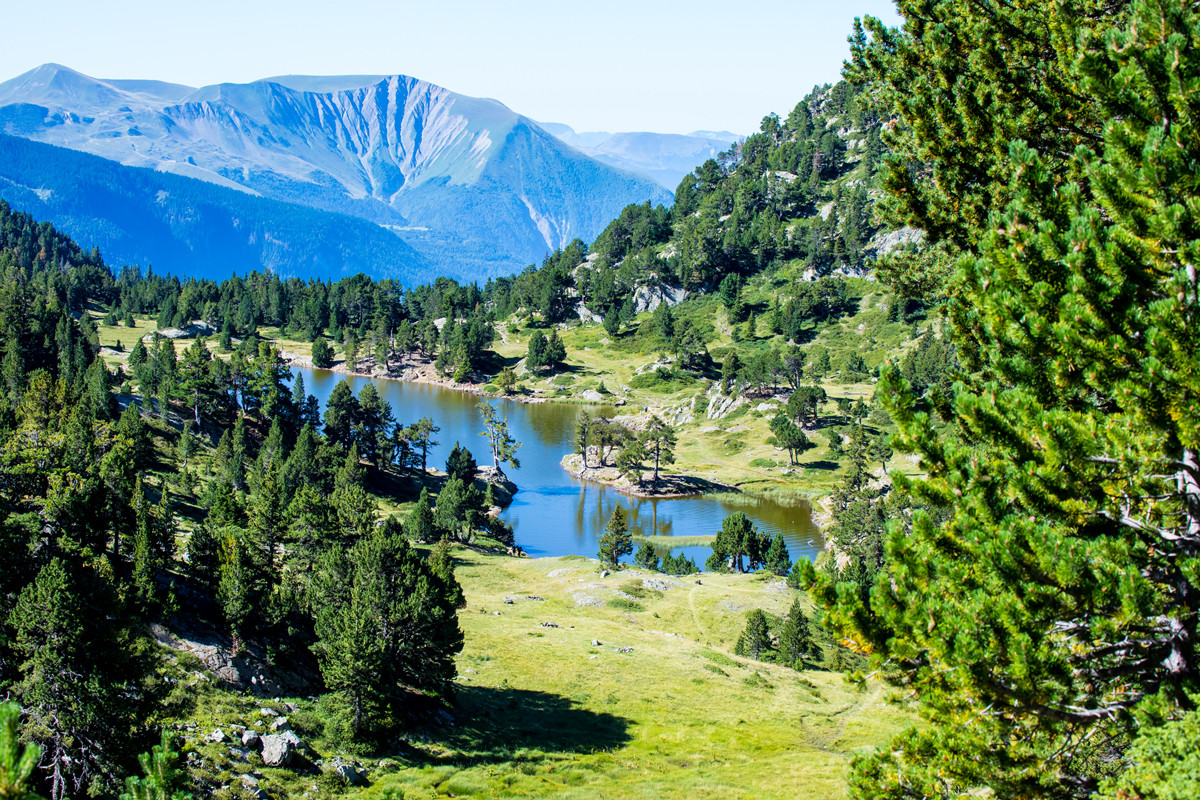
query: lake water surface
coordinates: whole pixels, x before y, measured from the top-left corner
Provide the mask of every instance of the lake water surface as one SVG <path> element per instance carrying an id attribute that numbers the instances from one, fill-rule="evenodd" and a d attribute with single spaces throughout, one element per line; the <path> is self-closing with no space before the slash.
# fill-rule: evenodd
<path id="1" fill-rule="evenodd" d="M 818 528 L 813 523 L 808 503 L 787 507 L 769 500 L 740 495 L 658 499 L 631 498 L 609 487 L 575 480 L 559 465 L 562 457 L 571 451 L 575 417 L 585 406 L 551 403 L 531 404 L 489 399 L 509 420 L 510 433 L 523 444 L 518 453 L 521 469 L 505 468 L 506 474 L 520 487 L 513 502 L 501 516 L 513 526 L 517 542 L 530 556 L 596 555 L 598 538 L 618 504 L 628 513 L 631 532 L 644 535 L 691 536 L 716 534 L 727 515 L 740 509 L 767 533 L 782 532 L 792 558 L 815 558 L 824 545 Z M 385 380 L 374 380 L 381 397 L 391 405 L 396 420 L 408 424 L 428 415 L 442 430 L 434 437 L 440 444 L 429 452 L 429 466 L 441 469 L 456 441 L 469 449 L 482 467 L 492 462 L 477 408 L 480 397 L 431 385 Z M 338 381 L 347 379 L 356 395 L 370 379 L 321 370 L 293 369 L 295 374 L 303 377 L 307 392 L 316 396 L 323 406 Z M 703 547 L 670 548 L 695 558 L 701 568 L 710 551 Z"/>

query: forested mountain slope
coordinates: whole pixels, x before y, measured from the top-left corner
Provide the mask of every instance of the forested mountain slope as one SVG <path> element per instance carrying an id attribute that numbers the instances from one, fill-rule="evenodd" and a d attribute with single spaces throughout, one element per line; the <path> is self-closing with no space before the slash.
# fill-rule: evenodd
<path id="1" fill-rule="evenodd" d="M 414 285 L 438 274 L 431 264 L 394 234 L 365 220 L 275 200 L 207 182 L 146 168 L 129 167 L 84 153 L 0 134 L 0 198 L 101 251 L 109 263 L 152 267 L 182 275 L 217 278 L 267 269 L 281 276 L 332 279 L 361 272 L 378 277 L 389 276 Z"/>

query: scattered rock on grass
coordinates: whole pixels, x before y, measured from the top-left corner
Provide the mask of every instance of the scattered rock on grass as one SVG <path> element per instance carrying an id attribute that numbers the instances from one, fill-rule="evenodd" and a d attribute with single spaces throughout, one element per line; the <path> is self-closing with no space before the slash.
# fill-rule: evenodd
<path id="1" fill-rule="evenodd" d="M 295 735 L 289 736 L 285 734 L 273 734 L 262 737 L 262 758 L 265 765 L 271 767 L 285 767 L 290 765 L 294 759 L 295 745 L 293 741 Z"/>

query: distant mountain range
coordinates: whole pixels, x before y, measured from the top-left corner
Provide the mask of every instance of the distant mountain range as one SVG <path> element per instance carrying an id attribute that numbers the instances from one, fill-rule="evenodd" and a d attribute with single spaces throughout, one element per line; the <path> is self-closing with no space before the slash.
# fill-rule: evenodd
<path id="1" fill-rule="evenodd" d="M 245 84 L 221 84 L 198 89 L 150 80 L 99 80 L 50 63 L 0 84 L 0 133 L 89 153 L 128 167 L 141 167 L 225 189 L 220 193 L 176 179 L 156 188 L 153 175 L 109 169 L 98 161 L 79 160 L 79 174 L 37 175 L 17 141 L 0 142 L 0 196 L 43 197 L 40 214 L 89 245 L 88 231 L 108 230 L 107 248 L 136 240 L 144 230 L 171 231 L 172 247 L 142 254 L 163 269 L 222 275 L 267 265 L 285 274 L 305 274 L 320 261 L 322 273 L 351 270 L 351 263 L 371 262 L 365 269 L 378 277 L 440 273 L 470 281 L 513 272 L 577 237 L 590 241 L 629 203 L 670 203 L 671 193 L 653 180 L 583 153 L 495 100 L 472 98 L 405 76 L 276 77 Z M 285 216 L 294 221 L 304 218 L 297 205 L 329 215 L 311 218 L 313 224 L 278 225 L 269 236 L 288 236 L 268 255 L 252 246 L 237 248 L 245 261 L 197 265 L 208 232 L 203 225 L 181 224 L 197 208 L 234 226 L 247 224 L 237 211 L 252 205 L 246 197 L 290 204 Z M 387 230 L 405 246 L 388 247 L 356 227 L 353 238 L 372 238 L 371 255 L 338 263 L 335 253 L 348 247 L 314 240 L 316 229 L 325 237 L 339 237 L 334 215 L 355 217 Z M 126 214 L 118 223 L 98 199 L 107 180 L 126 201 Z M 92 189 L 68 200 L 73 180 Z M 120 262 L 133 249 L 104 255 Z M 259 204 L 255 213 L 284 208 Z M 134 196 L 152 190 L 156 199 Z"/>
<path id="2" fill-rule="evenodd" d="M 109 265 L 134 264 L 176 274 L 218 279 L 268 268 L 280 275 L 335 280 L 358 272 L 396 278 L 410 285 L 431 280 L 441 272 L 395 234 L 367 220 L 283 202 L 207 182 L 118 163 L 81 152 L 0 134 L 0 199 L 71 234 L 79 243 L 99 247 Z"/>
<path id="3" fill-rule="evenodd" d="M 682 178 L 701 164 L 746 137 L 726 131 L 695 131 L 686 135 L 643 132 L 576 132 L 566 124 L 541 122 L 541 126 L 564 142 L 602 162 L 620 169 L 636 172 L 651 177 L 662 186 L 674 192 Z"/>

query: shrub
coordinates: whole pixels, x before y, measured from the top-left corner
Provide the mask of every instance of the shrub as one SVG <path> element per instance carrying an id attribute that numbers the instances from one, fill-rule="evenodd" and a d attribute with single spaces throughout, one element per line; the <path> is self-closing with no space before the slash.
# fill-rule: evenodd
<path id="1" fill-rule="evenodd" d="M 630 612 L 641 612 L 646 609 L 639 603 L 631 599 L 620 597 L 610 599 L 607 603 L 608 606 L 617 609 Z"/>

